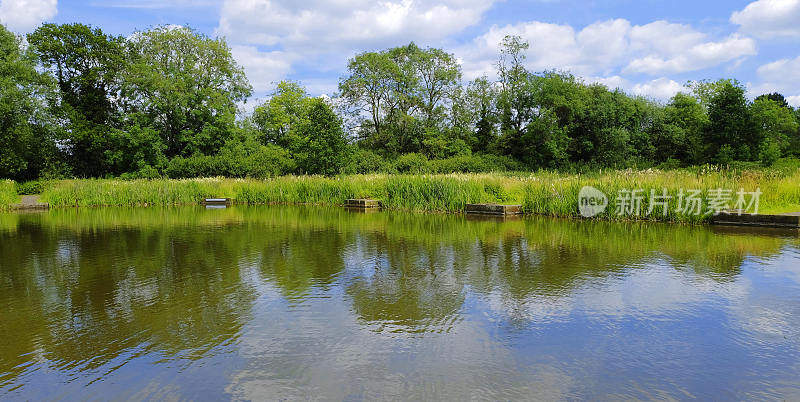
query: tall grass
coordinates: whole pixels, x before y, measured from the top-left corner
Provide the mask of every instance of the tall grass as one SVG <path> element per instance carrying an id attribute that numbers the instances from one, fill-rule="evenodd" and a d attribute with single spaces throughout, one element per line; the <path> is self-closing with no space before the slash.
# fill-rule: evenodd
<path id="1" fill-rule="evenodd" d="M 15 182 L 8 180 L 0 180 L 0 210 L 8 210 L 12 204 L 16 203 L 18 199 Z"/>
<path id="2" fill-rule="evenodd" d="M 614 171 L 569 175 L 552 172 L 542 172 L 526 175 L 480 174 L 422 175 L 358 175 L 334 177 L 304 176 L 287 176 L 264 180 L 211 178 L 203 179 L 171 180 L 165 179 L 124 181 L 116 180 L 68 180 L 55 183 L 46 189 L 41 198 L 54 207 L 85 206 L 144 206 L 196 204 L 206 197 L 229 197 L 241 204 L 294 204 L 341 205 L 348 198 L 372 198 L 381 200 L 385 208 L 396 210 L 450 212 L 461 212 L 467 203 L 502 203 L 521 204 L 526 213 L 565 217 L 579 217 L 578 196 L 582 186 L 593 186 L 609 196 L 609 207 L 597 218 L 609 220 L 630 219 L 682 222 L 703 222 L 711 217 L 710 210 L 704 201 L 704 215 L 697 216 L 678 211 L 679 190 L 700 190 L 705 200 L 714 189 L 732 190 L 734 194 L 729 207 L 733 208 L 739 189 L 749 192 L 759 189 L 763 192 L 759 207 L 761 213 L 800 211 L 800 171 L 779 174 L 765 171 L 732 172 L 709 169 L 693 171 Z M 639 216 L 620 216 L 617 212 L 617 201 L 624 190 L 642 190 L 642 210 Z M 665 214 L 660 208 L 647 215 L 651 190 L 660 196 L 665 188 L 671 198 Z"/>

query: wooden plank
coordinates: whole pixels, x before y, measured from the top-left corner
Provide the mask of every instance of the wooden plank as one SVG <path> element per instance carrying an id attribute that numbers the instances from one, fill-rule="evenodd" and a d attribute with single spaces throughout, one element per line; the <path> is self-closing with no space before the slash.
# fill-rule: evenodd
<path id="1" fill-rule="evenodd" d="M 381 204 L 379 200 L 363 199 L 349 199 L 345 201 L 345 207 L 350 208 L 370 209 L 371 208 L 380 208 Z"/>
<path id="2" fill-rule="evenodd" d="M 208 198 L 203 200 L 202 204 L 205 205 L 224 205 L 226 206 L 231 205 L 231 199 L 229 198 Z"/>
<path id="3" fill-rule="evenodd" d="M 781 214 L 777 215 L 751 214 L 741 214 L 728 212 L 724 212 L 712 218 L 712 223 L 718 225 L 746 226 L 761 227 L 792 228 L 800 228 L 800 213 Z"/>
<path id="4" fill-rule="evenodd" d="M 523 214 L 521 205 L 512 205 L 490 204 L 467 204 L 465 208 L 465 213 L 470 214 L 491 215 L 502 216 L 519 215 Z"/>

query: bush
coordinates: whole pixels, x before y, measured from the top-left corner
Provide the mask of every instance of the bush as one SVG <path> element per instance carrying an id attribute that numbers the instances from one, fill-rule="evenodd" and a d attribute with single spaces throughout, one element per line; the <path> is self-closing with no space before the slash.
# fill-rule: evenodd
<path id="1" fill-rule="evenodd" d="M 384 172 L 393 172 L 394 170 L 392 165 L 377 153 L 369 150 L 359 148 L 352 152 L 349 160 L 347 164 L 343 169 L 343 173 L 348 174 L 364 174 Z"/>
<path id="2" fill-rule="evenodd" d="M 450 158 L 430 161 L 430 170 L 435 173 L 480 173 L 510 171 L 523 169 L 520 163 L 508 157 L 492 155 L 463 155 Z"/>
<path id="3" fill-rule="evenodd" d="M 168 163 L 164 173 L 171 178 L 180 178 L 213 177 L 221 176 L 242 178 L 246 177 L 259 178 L 267 178 L 291 173 L 295 171 L 296 167 L 294 160 L 290 158 L 288 151 L 279 147 L 270 145 L 271 146 L 261 146 L 247 153 L 230 150 L 222 152 L 215 156 L 196 155 L 188 158 L 178 157 L 174 158 Z"/>
<path id="4" fill-rule="evenodd" d="M 277 146 L 270 145 L 262 147 L 258 150 L 242 160 L 238 161 L 239 165 L 236 172 L 232 170 L 228 173 L 234 177 L 268 178 L 288 174 L 294 172 L 297 167 L 296 163 L 290 156 L 288 151 Z"/>
<path id="5" fill-rule="evenodd" d="M 423 155 L 416 153 L 403 154 L 395 160 L 393 164 L 395 170 L 400 173 L 405 173 L 418 174 L 429 173 L 430 171 L 428 158 Z"/>
<path id="6" fill-rule="evenodd" d="M 20 195 L 29 195 L 40 194 L 46 189 L 48 182 L 41 180 L 34 181 L 30 181 L 16 184 L 16 193 Z"/>
<path id="7" fill-rule="evenodd" d="M 176 157 L 169 161 L 165 169 L 165 174 L 170 178 L 180 179 L 187 178 L 220 176 L 223 170 L 220 166 L 218 158 L 202 155 L 197 155 L 186 158 L 182 157 Z"/>
<path id="8" fill-rule="evenodd" d="M 682 162 L 679 160 L 672 158 L 668 158 L 667 160 L 657 166 L 658 169 L 663 170 L 673 170 L 680 169 L 682 166 Z"/>

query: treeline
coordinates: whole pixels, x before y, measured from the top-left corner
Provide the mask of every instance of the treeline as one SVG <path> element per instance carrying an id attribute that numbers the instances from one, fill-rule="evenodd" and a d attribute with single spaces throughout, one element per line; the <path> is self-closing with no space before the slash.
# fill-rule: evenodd
<path id="1" fill-rule="evenodd" d="M 77 177 L 196 177 L 200 176 L 263 177 L 285 174 L 325 174 L 383 172 L 472 172 L 498 170 L 587 169 L 606 167 L 675 167 L 708 163 L 725 164 L 736 162 L 769 165 L 781 157 L 800 156 L 800 110 L 792 109 L 781 94 L 768 94 L 749 101 L 744 87 L 736 80 L 696 81 L 665 104 L 584 82 L 569 74 L 555 71 L 531 72 L 524 67 L 528 44 L 517 37 L 505 37 L 497 64 L 497 81 L 482 77 L 465 84 L 456 56 L 439 49 L 409 45 L 376 52 L 364 52 L 351 59 L 335 98 L 311 97 L 299 83 L 281 81 L 270 98 L 249 114 L 240 113 L 240 105 L 252 95 L 252 89 L 225 40 L 210 38 L 188 28 L 163 26 L 120 38 L 81 24 L 45 24 L 23 39 L 0 27 L 0 177 L 22 181 L 40 178 Z"/>

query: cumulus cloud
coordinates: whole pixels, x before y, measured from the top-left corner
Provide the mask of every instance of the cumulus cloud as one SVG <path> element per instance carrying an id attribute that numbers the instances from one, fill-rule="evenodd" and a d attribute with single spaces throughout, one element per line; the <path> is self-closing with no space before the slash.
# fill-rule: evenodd
<path id="1" fill-rule="evenodd" d="M 663 77 L 652 81 L 636 84 L 631 88 L 631 92 L 637 95 L 652 97 L 656 99 L 663 100 L 669 99 L 678 93 L 685 90 L 684 86 L 675 81 L 668 78 Z"/>
<path id="2" fill-rule="evenodd" d="M 757 70 L 757 74 L 760 80 L 759 84 L 750 85 L 750 92 L 755 95 L 773 92 L 778 92 L 782 93 L 786 96 L 789 103 L 794 106 L 800 106 L 800 57 L 792 59 L 783 59 L 762 65 Z"/>
<path id="3" fill-rule="evenodd" d="M 604 85 L 610 89 L 619 89 L 631 94 L 650 98 L 661 101 L 666 101 L 670 99 L 679 92 L 685 91 L 685 87 L 679 83 L 666 77 L 663 77 L 643 82 L 635 83 L 618 75 L 607 77 L 589 77 L 586 81 L 592 83 L 598 83 Z"/>
<path id="4" fill-rule="evenodd" d="M 742 10 L 733 13 L 730 20 L 735 24 L 740 25 L 741 31 L 755 36 L 760 38 L 793 37 L 800 37 L 800 4 L 800 0 L 759 0 L 749 4 Z"/>
<path id="5" fill-rule="evenodd" d="M 329 74 L 345 68 L 346 58 L 360 51 L 384 48 L 416 41 L 423 45 L 441 45 L 444 40 L 472 25 L 477 24 L 495 0 L 393 0 L 383 1 L 361 0 L 312 0 L 301 2 L 290 0 L 225 0 L 221 7 L 220 18 L 216 33 L 227 38 L 230 43 L 241 45 L 236 56 L 254 83 L 257 92 L 293 67 Z M 312 86 L 327 93 L 336 86 L 333 78 L 326 82 L 315 82 Z M 277 50 L 269 53 L 257 52 L 257 47 Z M 287 63 L 276 62 L 277 56 L 282 56 Z M 258 67 L 263 60 L 268 66 Z"/>
<path id="6" fill-rule="evenodd" d="M 284 78 L 291 69 L 291 58 L 283 52 L 279 51 L 261 52 L 254 46 L 246 46 L 238 45 L 231 48 L 233 56 L 244 69 L 247 76 L 256 94 L 262 93 L 274 87 L 274 83 Z"/>
<path id="7" fill-rule="evenodd" d="M 552 24 L 534 21 L 500 27 L 494 26 L 486 33 L 456 52 L 462 56 L 466 76 L 473 77 L 491 73 L 492 61 L 497 58 L 500 40 L 506 35 L 520 35 L 532 44 L 528 54 L 528 68 L 535 70 L 554 69 L 569 70 L 580 75 L 610 75 L 618 71 L 633 74 L 659 75 L 701 70 L 756 54 L 756 44 L 752 39 L 736 34 L 718 41 L 710 40 L 706 34 L 697 31 L 687 25 L 658 21 L 648 24 L 635 26 L 626 20 L 619 19 L 594 23 L 578 31 L 568 25 Z"/>
<path id="8" fill-rule="evenodd" d="M 299 2 L 292 0 L 226 0 L 222 6 L 218 32 L 234 42 L 264 45 L 280 45 L 285 47 L 339 50 L 347 50 L 389 45 L 414 40 L 425 42 L 436 42 L 477 23 L 493 2 L 482 0 L 435 0 L 423 1 L 401 0 L 383 1 L 361 0 L 314 0 Z"/>
<path id="9" fill-rule="evenodd" d="M 763 65 L 757 69 L 757 72 L 760 77 L 768 81 L 786 83 L 794 83 L 800 86 L 800 57 L 793 59 L 784 59 Z"/>
<path id="10" fill-rule="evenodd" d="M 12 31 L 22 32 L 31 30 L 43 22 L 55 16 L 57 12 L 57 0 L 0 0 L 0 22 Z"/>
<path id="11" fill-rule="evenodd" d="M 636 73 L 656 74 L 671 73 L 679 73 L 713 67 L 726 62 L 757 54 L 756 45 L 754 40 L 735 34 L 723 41 L 698 43 L 678 53 L 674 53 L 671 57 L 662 57 L 656 54 L 652 54 L 634 60 L 626 67 L 625 71 Z"/>

